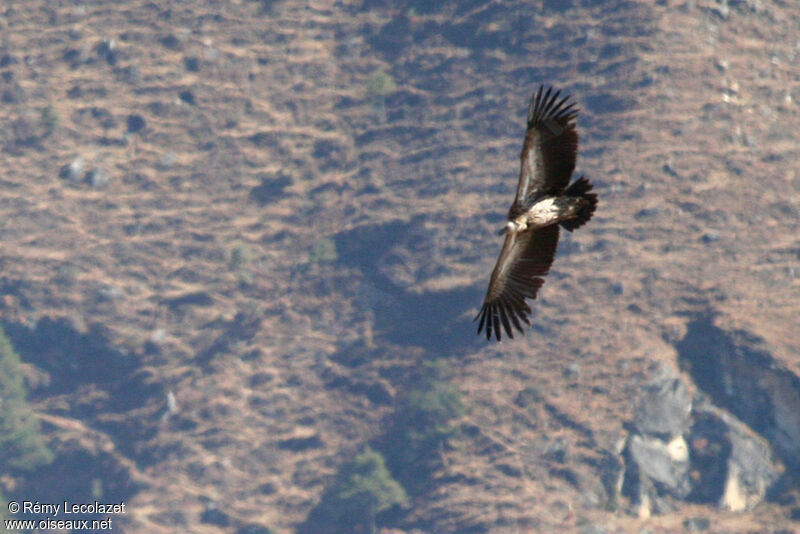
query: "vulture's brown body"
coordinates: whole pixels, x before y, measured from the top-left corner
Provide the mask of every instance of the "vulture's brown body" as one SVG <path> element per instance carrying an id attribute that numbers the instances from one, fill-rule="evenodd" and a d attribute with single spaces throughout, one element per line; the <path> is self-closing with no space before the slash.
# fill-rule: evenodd
<path id="1" fill-rule="evenodd" d="M 532 95 L 527 118 L 527 129 L 521 156 L 521 169 L 515 198 L 509 210 L 504 245 L 492 274 L 484 303 L 475 320 L 479 320 L 478 333 L 485 329 L 488 340 L 494 334 L 497 340 L 501 340 L 501 328 L 513 339 L 513 329 L 523 332 L 521 322 L 530 325 L 529 317 L 531 310 L 526 300 L 535 298 L 554 259 L 561 226 L 570 232 L 588 222 L 596 209 L 597 195 L 591 192 L 593 187 L 586 178 L 581 177 L 570 184 L 577 156 L 578 138 L 574 120 L 578 113 L 568 95 L 559 99 L 560 91 L 542 87 Z"/>

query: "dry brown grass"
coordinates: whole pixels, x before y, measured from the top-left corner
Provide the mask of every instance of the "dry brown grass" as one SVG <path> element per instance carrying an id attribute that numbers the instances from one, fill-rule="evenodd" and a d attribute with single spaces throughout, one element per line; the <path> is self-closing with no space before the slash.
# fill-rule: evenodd
<path id="1" fill-rule="evenodd" d="M 688 516 L 711 517 L 715 531 L 750 531 L 788 522 L 774 504 L 733 516 L 705 507 L 683 505 L 674 513 L 644 521 L 603 509 L 599 475 L 584 459 L 612 449 L 630 415 L 636 388 L 654 361 L 675 365 L 675 351 L 663 336 L 684 327 L 691 298 L 707 298 L 731 323 L 764 336 L 783 366 L 800 373 L 798 218 L 800 191 L 796 152 L 800 94 L 796 42 L 800 10 L 791 3 L 763 2 L 760 13 L 733 10 L 725 21 L 713 13 L 714 2 L 670 3 L 626 2 L 620 14 L 598 7 L 557 13 L 519 5 L 416 15 L 411 22 L 416 41 L 386 56 L 371 45 L 378 31 L 402 12 L 349 1 L 278 2 L 265 12 L 259 2 L 146 2 L 64 4 L 33 0 L 12 7 L 1 20 L 3 49 L 18 61 L 2 70 L 13 73 L 26 98 L 0 106 L 4 151 L 0 157 L 3 278 L 24 285 L 21 295 L 4 298 L 3 319 L 14 322 L 65 314 L 108 327 L 114 344 L 142 357 L 144 368 L 178 399 L 179 415 L 162 425 L 157 416 L 164 398 L 145 399 L 132 417 L 153 434 L 135 445 L 143 488 L 131 499 L 127 530 L 146 532 L 218 532 L 217 526 L 201 524 L 202 498 L 214 498 L 231 518 L 288 532 L 305 518 L 342 460 L 380 432 L 392 408 L 330 384 L 332 374 L 384 382 L 391 372 L 430 355 L 412 347 L 393 347 L 384 338 L 361 288 L 372 283 L 357 269 L 339 263 L 307 267 L 309 251 L 319 239 L 364 226 L 424 217 L 423 230 L 437 236 L 435 270 L 406 264 L 418 292 L 445 292 L 474 287 L 478 298 L 500 245 L 494 234 L 513 191 L 526 95 L 540 81 L 569 86 L 585 110 L 579 122 L 583 150 L 578 169 L 598 183 L 601 203 L 593 223 L 566 239 L 536 307 L 536 322 L 548 329 L 498 346 L 475 342 L 462 348 L 456 382 L 471 410 L 464 422 L 480 428 L 480 436 L 449 452 L 443 476 L 464 476 L 469 482 L 445 482 L 408 514 L 440 532 L 455 532 L 475 524 L 495 525 L 491 532 L 572 531 L 594 523 L 613 531 L 674 532 Z M 522 49 L 461 47 L 435 29 L 475 22 L 488 38 L 503 33 L 503 13 L 527 21 Z M 58 169 L 79 155 L 112 174 L 110 186 L 98 191 L 59 180 Z M 48 105 L 58 119 L 54 132 L 34 146 L 16 146 L 10 125 L 23 116 L 34 123 Z M 387 99 L 388 123 L 382 123 L 365 88 L 374 71 L 390 72 L 401 92 Z M 236 338 L 202 364 L 196 356 L 231 335 L 227 325 L 244 309 L 264 318 L 251 337 Z M 248 191 L 279 170 L 295 177 L 283 196 L 266 206 L 249 199 Z M 358 339 L 368 339 L 382 359 L 352 370 L 330 359 Z M 567 443 L 577 485 L 551 474 L 555 464 L 541 455 L 558 439 Z M 533 385 L 547 404 L 591 431 L 592 441 L 537 404 L 521 409 L 513 399 Z M 324 446 L 299 453 L 279 448 L 280 441 L 317 434 Z M 211 305 L 171 308 L 165 301 L 194 292 L 208 293 Z M 607 114 L 586 104 L 603 93 L 631 104 Z M 93 50 L 102 39 L 116 39 L 117 64 L 110 65 Z M 144 116 L 148 127 L 121 144 L 130 112 Z M 143 347 L 156 328 L 167 332 L 161 352 L 146 354 Z M 54 434 L 73 433 L 68 413 L 50 417 Z M 229 256 L 237 244 L 251 251 L 248 261 L 231 270 Z M 94 428 L 82 440 L 112 444 L 115 436 Z M 122 296 L 107 302 L 96 296 L 102 286 L 118 287 Z M 67 50 L 83 51 L 90 61 L 73 66 L 64 58 Z M 105 128 L 92 114 L 93 108 L 109 113 L 116 124 Z M 200 72 L 186 71 L 185 57 L 199 58 Z M 332 159 L 315 153 L 323 146 L 336 147 Z M 192 91 L 195 106 L 179 100 L 181 91 Z M 577 377 L 564 372 L 573 361 L 581 365 Z M 169 48 L 160 40 L 172 34 L 180 44 Z M 619 52 L 602 55 L 604 44 L 618 45 Z"/>

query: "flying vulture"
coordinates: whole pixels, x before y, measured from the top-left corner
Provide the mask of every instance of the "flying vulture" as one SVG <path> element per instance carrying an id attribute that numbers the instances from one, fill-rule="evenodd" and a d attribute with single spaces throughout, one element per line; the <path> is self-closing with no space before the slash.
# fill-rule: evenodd
<path id="1" fill-rule="evenodd" d="M 506 235 L 503 247 L 492 274 L 484 303 L 475 320 L 479 319 L 478 334 L 485 328 L 487 339 L 491 339 L 492 333 L 500 341 L 502 327 L 511 339 L 514 327 L 523 334 L 522 322 L 530 325 L 529 317 L 531 310 L 525 298 L 534 299 L 554 259 L 559 235 L 559 227 L 572 231 L 588 222 L 596 209 L 597 197 L 590 182 L 582 176 L 570 184 L 576 160 L 578 139 L 574 121 L 578 113 L 569 95 L 560 98 L 560 91 L 542 86 L 532 95 L 528 110 L 527 129 L 521 155 L 521 166 L 516 195 L 508 213 L 508 221 L 500 233 Z"/>

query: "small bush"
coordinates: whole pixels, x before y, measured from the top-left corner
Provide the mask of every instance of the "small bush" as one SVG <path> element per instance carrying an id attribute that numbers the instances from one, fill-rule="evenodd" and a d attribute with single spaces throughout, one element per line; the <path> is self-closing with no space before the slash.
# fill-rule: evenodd
<path id="1" fill-rule="evenodd" d="M 397 91 L 397 85 L 391 75 L 383 71 L 377 71 L 367 80 L 367 93 L 370 95 L 373 102 L 373 108 L 381 123 L 387 123 L 386 97 Z"/>
<path id="2" fill-rule="evenodd" d="M 56 268 L 54 280 L 57 284 L 65 286 L 72 286 L 76 284 L 80 270 L 77 266 L 69 263 L 63 263 Z"/>
<path id="3" fill-rule="evenodd" d="M 384 97 L 394 93 L 397 89 L 396 83 L 391 75 L 383 71 L 377 71 L 371 75 L 367 82 L 367 91 L 369 94 Z"/>
<path id="4" fill-rule="evenodd" d="M 249 263 L 250 263 L 252 255 L 250 248 L 245 245 L 235 245 L 230 251 L 229 266 L 233 271 L 243 267 Z"/>
<path id="5" fill-rule="evenodd" d="M 330 263 L 335 262 L 338 258 L 335 242 L 331 239 L 327 238 L 322 238 L 315 243 L 309 253 L 308 261 L 312 264 Z"/>
<path id="6" fill-rule="evenodd" d="M 301 527 L 300 532 L 319 532 L 318 527 L 324 525 L 326 533 L 356 533 L 375 532 L 376 515 L 407 502 L 407 496 L 403 488 L 391 475 L 386 466 L 383 456 L 367 446 L 362 452 L 356 455 L 354 459 L 343 467 L 334 486 L 326 492 L 317 508 L 313 511 L 306 524 Z"/>
<path id="7" fill-rule="evenodd" d="M 43 137 L 47 137 L 53 133 L 59 122 L 59 117 L 52 105 L 48 105 L 41 110 L 41 124 L 44 131 Z"/>

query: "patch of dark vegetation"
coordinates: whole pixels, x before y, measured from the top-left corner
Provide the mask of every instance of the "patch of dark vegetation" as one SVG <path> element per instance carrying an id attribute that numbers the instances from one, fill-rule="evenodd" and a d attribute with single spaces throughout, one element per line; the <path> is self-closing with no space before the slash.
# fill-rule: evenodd
<path id="1" fill-rule="evenodd" d="M 41 319 L 32 327 L 15 323 L 3 323 L 8 336 L 24 360 L 35 365 L 51 375 L 49 385 L 39 389 L 48 394 L 60 394 L 74 391 L 76 385 L 89 383 L 100 384 L 107 384 L 127 377 L 136 370 L 139 364 L 138 359 L 133 355 L 127 354 L 113 347 L 101 325 L 90 325 L 86 332 L 81 332 L 66 318 L 52 318 L 46 317 Z"/>
<path id="2" fill-rule="evenodd" d="M 424 498 L 425 493 L 436 485 L 434 474 L 441 472 L 444 452 L 452 449 L 452 440 L 461 435 L 458 421 L 465 411 L 461 395 L 451 382 L 453 371 L 444 359 L 431 362 L 423 361 L 409 374 L 404 375 L 407 392 L 398 396 L 396 409 L 384 434 L 375 439 L 354 461 L 344 465 L 332 485 L 324 494 L 321 502 L 311 513 L 298 532 L 315 532 L 324 524 L 329 532 L 374 532 L 375 526 L 391 526 L 402 520 L 402 513 L 398 507 L 409 499 Z M 360 511 L 350 510 L 359 501 Z"/>
<path id="3" fill-rule="evenodd" d="M 283 171 L 272 174 L 264 174 L 260 176 L 261 182 L 259 185 L 252 188 L 249 195 L 251 199 L 262 205 L 270 204 L 283 197 L 286 188 L 292 185 L 293 179 L 291 175 Z"/>
<path id="4" fill-rule="evenodd" d="M 182 295 L 165 299 L 162 301 L 165 305 L 174 311 L 187 306 L 209 306 L 213 304 L 213 297 L 208 292 L 202 291 L 197 291 Z"/>
<path id="5" fill-rule="evenodd" d="M 460 393 L 451 383 L 452 369 L 443 359 L 432 362 L 423 361 L 410 379 L 411 388 L 401 396 L 390 427 L 375 443 L 376 450 L 382 451 L 387 459 L 387 464 L 393 474 L 403 485 L 410 495 L 419 495 L 429 487 L 432 473 L 441 467 L 442 456 L 441 451 L 449 449 L 451 441 L 460 433 L 456 421 L 463 415 L 465 408 Z"/>
<path id="6" fill-rule="evenodd" d="M 0 457 L 0 468 L 5 472 L 22 472 L 34 470 L 53 461 L 53 454 L 47 446 L 41 431 L 40 423 L 27 399 L 28 392 L 25 384 L 22 363 L 19 356 L 6 336 L 4 331 L 0 327 L 0 399 L 2 399 L 2 410 L 0 410 L 0 449 L 3 453 Z"/>
<path id="7" fill-rule="evenodd" d="M 91 503 L 97 501 L 108 503 L 128 502 L 142 487 L 133 481 L 127 469 L 113 455 L 103 452 L 91 453 L 80 450 L 61 451 L 56 461 L 49 465 L 38 469 L 29 475 L 21 479 L 8 498 L 21 501 L 28 495 L 35 495 L 40 502 L 55 503 Z M 75 520 L 101 520 L 109 514 L 87 513 L 77 513 L 66 517 Z M 45 518 L 48 514 L 25 514 L 25 519 L 38 521 Z"/>
<path id="8" fill-rule="evenodd" d="M 323 440 L 316 434 L 306 437 L 298 437 L 285 439 L 278 442 L 278 448 L 295 452 L 301 452 L 309 450 L 322 448 L 325 445 Z"/>
<path id="9" fill-rule="evenodd" d="M 298 534 L 310 534 L 324 531 L 333 534 L 365 534 L 375 532 L 376 525 L 383 524 L 382 516 L 394 508 L 406 503 L 407 496 L 401 485 L 394 479 L 388 470 L 383 456 L 369 447 L 368 446 L 342 467 L 333 485 L 324 493 L 320 502 L 312 511 L 307 520 L 298 529 Z"/>
<path id="10" fill-rule="evenodd" d="M 87 392 L 65 408 L 68 416 L 87 421 L 95 421 L 98 415 L 121 414 L 144 407 L 154 398 L 163 399 L 165 395 L 163 385 L 149 372 L 140 370 L 140 361 L 137 355 L 120 350 L 112 345 L 109 335 L 100 324 L 91 324 L 86 332 L 78 330 L 67 318 L 53 318 L 44 317 L 32 326 L 5 322 L 3 327 L 24 361 L 47 373 L 47 379 L 31 392 L 31 398 L 40 399 L 54 395 Z M 132 455 L 136 443 L 153 435 L 157 426 L 144 424 L 140 419 L 128 417 L 105 417 L 94 425 L 110 433 L 120 450 Z"/>
<path id="11" fill-rule="evenodd" d="M 356 395 L 363 395 L 373 404 L 378 406 L 391 404 L 393 398 L 391 393 L 384 384 L 377 382 L 369 382 L 359 381 L 343 375 L 339 376 L 327 383 L 328 387 L 337 388 L 342 388 Z"/>

